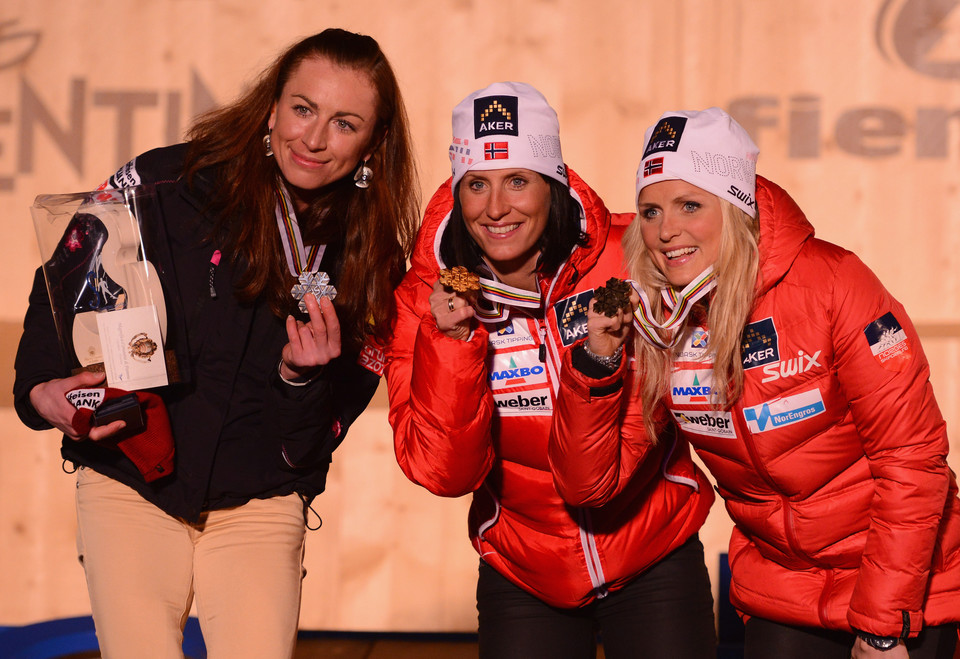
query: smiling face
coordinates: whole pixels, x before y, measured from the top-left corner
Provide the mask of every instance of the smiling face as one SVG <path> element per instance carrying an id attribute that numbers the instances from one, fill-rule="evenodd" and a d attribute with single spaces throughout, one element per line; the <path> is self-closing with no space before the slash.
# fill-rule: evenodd
<path id="1" fill-rule="evenodd" d="M 466 228 L 499 278 L 510 285 L 526 288 L 536 284 L 533 272 L 539 256 L 539 241 L 547 225 L 550 210 L 551 192 L 550 186 L 540 174 L 527 169 L 501 169 L 482 171 L 468 171 L 459 183 L 459 199 Z"/>
<path id="2" fill-rule="evenodd" d="M 638 217 L 636 221 L 640 222 L 642 238 L 655 264 L 673 288 L 683 288 L 707 268 L 715 264 L 719 255 L 723 223 L 721 205 L 718 197 L 682 180 L 668 180 L 649 185 L 642 189 L 638 198 Z"/>
<path id="3" fill-rule="evenodd" d="M 370 156 L 377 123 L 377 93 L 368 76 L 363 71 L 341 67 L 323 56 L 304 59 L 296 68 L 284 86 L 271 112 L 268 123 L 275 160 L 289 188 L 297 210 L 304 210 L 318 190 L 353 172 L 361 160 Z"/>

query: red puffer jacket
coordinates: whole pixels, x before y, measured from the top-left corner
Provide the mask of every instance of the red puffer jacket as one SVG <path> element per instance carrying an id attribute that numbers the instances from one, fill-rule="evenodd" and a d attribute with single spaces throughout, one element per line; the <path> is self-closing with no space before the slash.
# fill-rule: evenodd
<path id="1" fill-rule="evenodd" d="M 539 281 L 546 314 L 513 309 L 507 321 L 489 328 L 480 324 L 468 342 L 451 339 L 438 330 L 427 300 L 439 271 L 438 245 L 453 203 L 448 180 L 429 202 L 411 267 L 396 294 L 398 317 L 392 342 L 388 347 L 386 370 L 397 460 L 407 477 L 438 495 L 454 497 L 474 493 L 468 529 L 474 546 L 484 560 L 517 585 L 553 606 L 577 607 L 618 588 L 691 537 L 701 526 L 715 497 L 704 474 L 693 465 L 687 444 L 664 441 L 656 449 L 647 445 L 650 466 L 620 496 L 598 509 L 580 509 L 564 504 L 555 489 L 547 461 L 547 443 L 561 357 L 586 331 L 586 311 L 595 287 L 622 273 L 620 238 L 629 214 L 611 227 L 611 216 L 600 200 L 572 171 L 569 182 L 585 209 L 584 229 L 589 238 L 588 246 L 576 248 L 554 278 Z M 660 475 L 662 469 L 669 473 L 673 483 Z"/>
<path id="2" fill-rule="evenodd" d="M 852 253 L 813 237 L 814 230 L 792 199 L 775 184 L 758 178 L 760 221 L 760 294 L 741 343 L 746 378 L 742 396 L 731 409 L 717 411 L 710 408 L 711 364 L 703 360 L 710 339 L 705 327 L 690 328 L 685 335 L 675 364 L 669 404 L 671 415 L 715 477 L 735 527 L 730 543 L 731 601 L 744 613 L 790 624 L 849 630 L 854 628 L 885 636 L 916 635 L 923 625 L 960 621 L 960 505 L 955 478 L 946 463 L 949 441 L 928 379 L 929 367 L 909 317 L 864 264 Z M 566 463 L 555 463 L 562 488 L 600 502 L 616 487 L 605 473 L 639 430 L 639 401 L 632 400 L 620 437 L 610 428 L 599 434 L 597 422 L 621 403 L 619 394 L 591 402 L 576 391 L 606 385 L 567 369 L 572 387 L 562 386 L 553 441 L 568 454 L 590 459 L 592 469 Z"/>

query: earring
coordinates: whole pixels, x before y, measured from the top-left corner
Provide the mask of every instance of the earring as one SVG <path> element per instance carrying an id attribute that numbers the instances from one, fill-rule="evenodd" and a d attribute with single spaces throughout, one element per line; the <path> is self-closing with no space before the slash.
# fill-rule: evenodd
<path id="1" fill-rule="evenodd" d="M 265 150 L 265 156 L 269 157 L 274 155 L 272 148 L 271 139 L 271 135 L 269 131 L 263 138 L 263 143 Z"/>
<path id="2" fill-rule="evenodd" d="M 359 188 L 364 189 L 368 188 L 373 177 L 372 169 L 367 166 L 367 159 L 365 159 L 358 168 L 354 176 L 355 185 Z"/>

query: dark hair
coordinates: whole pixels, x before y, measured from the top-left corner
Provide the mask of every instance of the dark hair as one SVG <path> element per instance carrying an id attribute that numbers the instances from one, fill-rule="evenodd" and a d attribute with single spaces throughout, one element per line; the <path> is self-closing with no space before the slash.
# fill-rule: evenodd
<path id="1" fill-rule="evenodd" d="M 550 207 L 546 226 L 538 242 L 540 254 L 535 271 L 545 275 L 553 275 L 576 246 L 586 246 L 589 237 L 581 230 L 581 207 L 570 194 L 568 186 L 553 178 L 536 173 L 550 185 Z M 453 205 L 449 222 L 441 238 L 440 255 L 447 267 L 458 265 L 476 272 L 482 263 L 483 252 L 466 229 L 459 197 L 460 180 L 453 192 Z"/>
<path id="2" fill-rule="evenodd" d="M 264 296 L 274 313 L 282 318 L 296 307 L 288 292 L 293 283 L 283 255 L 274 212 L 277 201 L 274 184 L 279 170 L 274 159 L 266 157 L 262 141 L 271 110 L 300 63 L 310 58 L 326 58 L 338 65 L 365 73 L 377 91 L 377 122 L 372 139 L 376 147 L 368 163 L 375 175 L 369 189 L 357 189 L 348 176 L 327 186 L 297 218 L 306 244 L 335 243 L 341 250 L 339 271 L 335 276 L 338 292 L 335 302 L 344 345 L 356 349 L 368 334 L 386 338 L 394 310 L 392 292 L 404 273 L 406 260 L 411 252 L 419 215 L 419 190 L 405 109 L 394 72 L 374 38 L 338 29 L 328 29 L 290 46 L 261 74 L 255 85 L 230 105 L 203 115 L 192 127 L 185 175 L 190 181 L 201 168 L 218 166 L 218 186 L 210 207 L 220 214 L 217 232 L 242 266 L 236 293 L 246 303 Z"/>

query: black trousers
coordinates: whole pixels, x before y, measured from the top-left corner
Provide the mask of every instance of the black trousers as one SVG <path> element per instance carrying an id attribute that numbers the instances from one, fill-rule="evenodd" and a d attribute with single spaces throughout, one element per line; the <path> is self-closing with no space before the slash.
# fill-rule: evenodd
<path id="1" fill-rule="evenodd" d="M 698 537 L 694 536 L 683 545 L 621 589 L 580 608 L 563 609 L 550 606 L 513 584 L 484 562 L 480 563 L 476 605 L 479 613 L 479 647 L 481 659 L 594 659 L 599 635 L 606 659 L 713 659 L 717 656 L 712 595 L 702 547 Z"/>
<path id="2" fill-rule="evenodd" d="M 774 657 L 778 659 L 849 659 L 855 639 L 853 634 L 841 631 L 816 628 L 796 627 L 754 617 L 749 619 L 745 628 L 745 659 L 768 659 Z M 910 659 L 952 659 L 957 642 L 957 624 L 924 628 L 916 638 L 908 639 L 906 644 Z"/>

